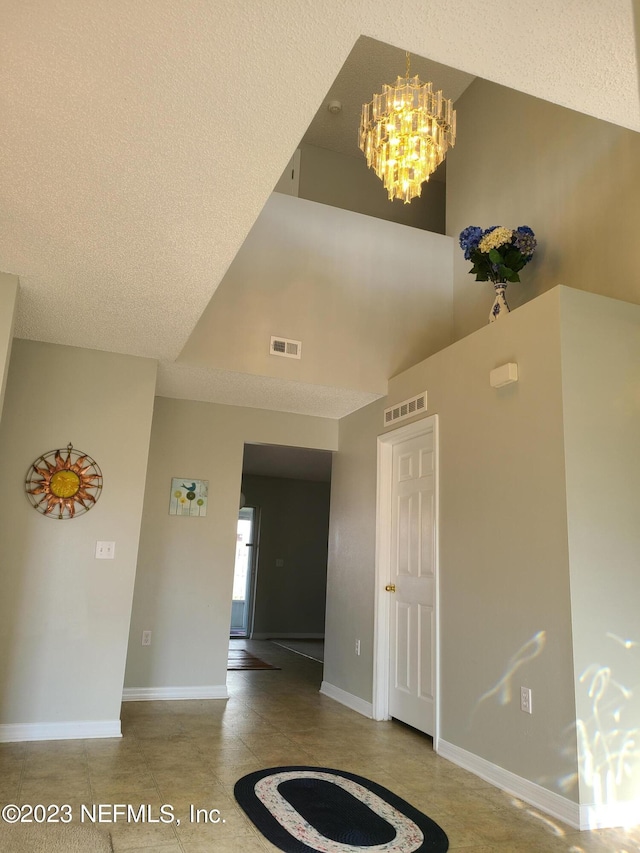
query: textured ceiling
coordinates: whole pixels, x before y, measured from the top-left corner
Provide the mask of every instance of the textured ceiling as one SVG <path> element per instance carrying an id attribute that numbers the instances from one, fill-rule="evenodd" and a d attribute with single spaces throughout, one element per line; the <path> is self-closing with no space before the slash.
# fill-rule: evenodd
<path id="1" fill-rule="evenodd" d="M 640 126 L 632 2 L 619 0 L 539 0 L 534 4 L 498 0 L 490 6 L 478 0 L 415 0 L 395 6 L 379 0 L 349 3 L 342 0 L 255 0 L 245 5 L 206 0 L 109 0 L 0 0 L 0 270 L 21 276 L 21 296 L 16 333 L 23 337 L 154 357 L 170 362 L 178 355 L 359 36 L 363 34 L 476 75 L 637 130 Z"/>

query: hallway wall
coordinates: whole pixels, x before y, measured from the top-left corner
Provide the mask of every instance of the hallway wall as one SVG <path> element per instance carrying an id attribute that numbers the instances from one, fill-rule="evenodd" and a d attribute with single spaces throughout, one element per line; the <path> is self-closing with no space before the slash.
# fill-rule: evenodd
<path id="1" fill-rule="evenodd" d="M 261 443 L 337 450 L 338 421 L 315 417 L 157 397 L 155 403 L 137 572 L 129 640 L 125 685 L 128 696 L 178 698 L 186 696 L 226 696 L 227 653 L 230 622 L 235 547 L 244 443 Z M 206 518 L 168 516 L 170 484 L 173 476 L 209 480 L 208 508 Z M 141 647 L 142 630 L 152 630 L 152 645 Z"/>
<path id="2" fill-rule="evenodd" d="M 563 776 L 576 770 L 576 737 L 572 727 L 575 715 L 565 491 L 564 486 L 559 292 L 555 290 L 531 302 L 500 322 L 487 326 L 391 380 L 387 406 L 428 390 L 428 415 L 439 415 L 440 463 L 441 739 L 558 793 Z M 333 483 L 325 680 L 365 701 L 371 701 L 373 656 L 376 489 L 376 436 L 384 431 L 381 406 L 371 406 L 342 420 Z M 489 387 L 489 370 L 508 361 L 517 361 L 522 381 L 501 390 Z M 531 716 L 521 713 L 518 700 L 520 683 L 532 688 L 536 712 Z M 363 631 L 363 658 L 353 655 L 354 631 Z M 577 800 L 577 788 L 565 795 Z"/>
<path id="3" fill-rule="evenodd" d="M 440 750 L 445 756 L 530 797 L 542 807 L 575 824 L 609 826 L 636 819 L 640 764 L 634 750 L 639 709 L 637 602 L 640 595 L 637 555 L 640 548 L 636 496 L 640 487 L 637 436 L 640 429 L 640 307 L 561 286 L 543 294 L 494 324 L 487 325 L 390 381 L 388 406 L 427 390 L 429 415 L 438 415 L 440 441 L 439 558 L 440 586 Z M 329 571 L 325 678 L 350 695 L 370 702 L 372 658 L 365 643 L 367 672 L 352 652 L 354 632 L 373 622 L 375 522 L 375 435 L 383 432 L 381 411 L 372 406 L 340 421 L 341 450 L 335 467 Z M 503 388 L 490 387 L 489 371 L 508 362 L 518 363 L 518 382 Z M 521 685 L 532 689 L 533 714 L 522 713 L 518 699 Z M 353 483 L 360 484 L 357 503 Z"/>
<path id="4" fill-rule="evenodd" d="M 372 699 L 374 600 L 373 580 L 375 561 L 376 483 L 376 436 L 382 429 L 385 400 L 379 400 L 339 421 L 339 453 L 335 454 L 332 473 L 327 584 L 327 602 L 324 677 L 325 682 L 368 704 Z M 361 640 L 360 656 L 355 654 L 355 639 Z"/>
<path id="5" fill-rule="evenodd" d="M 2 547 L 0 606 L 0 740 L 108 736 L 119 736 L 121 699 L 141 518 L 157 363 L 148 359 L 16 339 L 13 344 L 3 417 L 0 426 L 0 480 L 6 485 L 0 496 L 0 540 Z M 102 469 L 104 487 L 92 511 L 72 519 L 59 520 L 36 513 L 25 495 L 25 473 L 37 456 L 70 443 L 91 455 Z M 97 540 L 116 541 L 114 560 L 95 560 Z"/>
<path id="6" fill-rule="evenodd" d="M 258 506 L 260 515 L 260 533 L 253 637 L 271 637 L 324 635 L 330 484 L 287 478 L 244 475 L 242 481 L 247 505 Z"/>
<path id="7" fill-rule="evenodd" d="M 640 757 L 628 746 L 637 742 L 640 724 L 640 622 L 637 611 L 640 598 L 638 499 L 640 492 L 640 456 L 637 449 L 640 430 L 640 306 L 568 289 L 562 289 L 562 360 L 564 399 L 564 420 L 573 636 L 581 802 L 593 805 L 593 813 L 606 816 L 616 812 L 630 825 L 637 820 L 640 791 Z M 624 770 L 620 772 L 620 755 L 625 753 Z"/>

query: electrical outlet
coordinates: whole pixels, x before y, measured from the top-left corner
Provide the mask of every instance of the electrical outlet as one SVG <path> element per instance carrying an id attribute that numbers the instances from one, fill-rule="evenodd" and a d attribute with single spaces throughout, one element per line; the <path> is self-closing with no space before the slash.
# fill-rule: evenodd
<path id="1" fill-rule="evenodd" d="M 355 642 L 355 653 L 358 657 L 360 655 L 361 647 L 360 639 L 356 639 Z"/>
<path id="2" fill-rule="evenodd" d="M 522 685 L 520 689 L 521 691 L 520 695 L 521 699 L 521 710 L 526 713 L 532 714 L 532 692 L 530 688 L 524 687 Z"/>
<path id="3" fill-rule="evenodd" d="M 150 646 L 151 644 L 151 634 L 152 634 L 151 630 L 143 630 L 142 635 L 142 646 Z"/>

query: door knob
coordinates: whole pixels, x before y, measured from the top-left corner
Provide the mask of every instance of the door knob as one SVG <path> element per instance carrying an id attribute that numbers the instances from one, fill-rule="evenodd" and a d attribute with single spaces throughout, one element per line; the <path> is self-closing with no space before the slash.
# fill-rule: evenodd
<path id="1" fill-rule="evenodd" d="M 396 591 L 396 587 L 395 584 L 389 584 L 385 586 L 385 590 L 389 592 L 394 592 Z"/>

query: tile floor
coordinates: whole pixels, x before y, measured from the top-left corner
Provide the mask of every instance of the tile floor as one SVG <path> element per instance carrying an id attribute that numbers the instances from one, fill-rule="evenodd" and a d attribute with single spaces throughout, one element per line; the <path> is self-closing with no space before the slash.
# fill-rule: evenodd
<path id="1" fill-rule="evenodd" d="M 451 850 L 472 853 L 542 853 L 549 851 L 629 853 L 640 850 L 640 831 L 577 832 L 545 817 L 434 754 L 430 739 L 396 723 L 375 723 L 318 694 L 323 665 L 267 642 L 246 641 L 247 649 L 283 669 L 279 671 L 229 672 L 229 700 L 124 703 L 122 713 L 123 739 L 0 744 L 0 803 L 70 803 L 76 821 L 81 804 L 102 803 L 149 804 L 156 818 L 161 804 L 171 804 L 182 825 L 114 823 L 105 826 L 111 833 L 115 853 L 261 853 L 276 849 L 260 836 L 235 804 L 232 787 L 237 778 L 257 768 L 289 764 L 309 764 L 353 771 L 386 786 L 437 821 L 449 835 Z M 199 809 L 218 809 L 225 823 L 190 823 L 189 804 Z"/>

